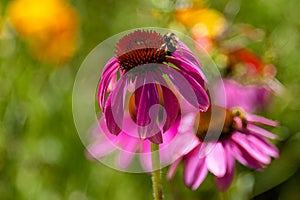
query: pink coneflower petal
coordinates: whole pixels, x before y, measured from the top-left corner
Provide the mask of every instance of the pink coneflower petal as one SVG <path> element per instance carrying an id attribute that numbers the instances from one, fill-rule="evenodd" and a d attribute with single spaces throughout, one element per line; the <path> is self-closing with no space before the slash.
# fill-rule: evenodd
<path id="1" fill-rule="evenodd" d="M 175 155 L 178 148 L 177 143 L 173 143 L 176 138 L 178 130 L 178 128 L 180 120 L 177 120 L 168 131 L 163 134 L 156 134 L 157 136 L 161 136 L 162 138 L 163 143 L 159 144 L 159 153 L 160 157 L 161 165 L 165 165 L 168 164 L 173 161 L 174 156 L 177 156 L 174 158 L 178 158 L 180 154 Z M 142 167 L 148 171 L 151 171 L 151 155 L 149 154 L 151 150 L 150 145 L 151 138 L 147 138 L 150 140 L 144 140 L 143 142 L 143 146 L 141 151 L 142 155 L 140 156 L 141 158 Z"/>
<path id="2" fill-rule="evenodd" d="M 99 158 L 111 153 L 112 152 L 115 150 L 115 146 L 112 142 L 108 140 L 100 141 L 96 140 L 98 141 L 96 141 L 88 147 L 87 152 L 88 150 L 88 156 L 92 158 Z"/>
<path id="3" fill-rule="evenodd" d="M 199 68 L 189 61 L 184 58 L 178 57 L 179 58 L 173 57 L 174 58 L 170 57 L 172 58 L 167 58 L 167 61 L 173 64 L 181 70 L 179 71 L 182 71 L 189 74 L 192 77 L 203 87 L 205 83 L 207 81 L 203 73 Z"/>
<path id="4" fill-rule="evenodd" d="M 199 104 L 200 104 L 199 108 L 203 111 L 206 111 L 208 108 L 210 104 L 209 102 L 209 98 L 203 86 L 193 78 L 191 76 L 189 73 L 186 73 L 182 71 L 179 71 L 185 78 L 189 83 L 193 89 L 194 91 Z M 205 92 L 204 94 L 203 96 L 203 92 Z"/>
<path id="5" fill-rule="evenodd" d="M 198 59 L 185 44 L 180 41 L 178 43 L 179 47 L 173 54 L 174 57 L 179 57 L 184 60 L 187 61 L 191 62 L 195 65 L 197 69 L 199 69 L 201 65 Z"/>
<path id="6" fill-rule="evenodd" d="M 196 146 L 194 141 L 192 140 L 196 138 L 187 137 L 189 138 L 182 137 L 178 137 L 178 133 L 173 140 L 168 144 L 170 145 L 161 145 L 160 148 L 161 146 L 160 154 L 162 159 L 162 163 L 165 164 L 172 163 L 183 155 L 192 150 Z M 163 137 L 165 135 L 164 133 Z M 190 141 L 191 143 L 191 144 L 189 143 Z"/>
<path id="7" fill-rule="evenodd" d="M 190 153 L 186 156 L 185 161 L 184 178 L 185 184 L 194 190 L 202 183 L 206 176 L 208 171 L 207 168 L 205 164 L 205 158 L 199 159 L 199 148 L 197 147 Z"/>
<path id="8" fill-rule="evenodd" d="M 247 121 L 257 123 L 259 123 L 271 126 L 278 126 L 279 124 L 278 122 L 268 119 L 264 117 L 255 115 L 247 114 Z"/>
<path id="9" fill-rule="evenodd" d="M 180 124 L 180 120 L 182 119 L 177 119 L 167 131 L 163 135 L 163 139 L 164 143 L 160 144 L 161 149 L 162 148 L 169 145 L 170 142 L 172 142 L 178 133 L 179 126 Z"/>
<path id="10" fill-rule="evenodd" d="M 120 123 L 122 118 L 123 117 L 119 115 L 119 116 L 114 115 L 112 109 L 112 105 L 111 96 L 109 96 L 107 100 L 106 105 L 104 112 L 105 117 L 108 128 L 111 134 L 117 135 L 121 132 Z M 114 120 L 117 118 L 118 123 Z"/>
<path id="11" fill-rule="evenodd" d="M 199 147 L 197 147 L 187 154 L 184 159 L 184 168 L 185 166 L 184 173 L 184 180 L 186 184 L 190 186 L 191 185 L 193 184 L 195 177 L 195 173 L 199 162 L 199 158 L 198 154 L 199 150 Z M 201 160 L 203 164 L 205 163 L 205 159 Z"/>
<path id="12" fill-rule="evenodd" d="M 141 126 L 145 126 L 149 124 L 151 121 L 150 117 L 149 116 L 149 108 L 151 107 L 150 100 L 150 96 L 149 95 L 151 84 L 144 84 L 145 80 L 142 82 L 142 86 L 136 89 L 135 94 L 135 104 L 137 107 L 136 116 L 137 114 L 137 125 Z M 143 78 L 141 77 L 137 77 L 137 82 L 140 82 Z M 146 136 L 140 136 L 144 138 Z"/>
<path id="13" fill-rule="evenodd" d="M 206 157 L 206 165 L 209 171 L 213 173 L 214 175 L 218 177 L 222 177 L 225 176 L 227 163 L 226 164 L 227 155 L 221 142 L 217 142 L 214 147 L 211 151 Z"/>
<path id="14" fill-rule="evenodd" d="M 216 175 L 215 180 L 217 185 L 219 189 L 219 190 L 224 191 L 228 189 L 231 184 L 232 181 L 234 177 L 235 171 L 235 161 L 233 155 L 231 154 L 230 147 L 228 144 L 224 144 L 224 147 L 226 155 L 226 172 L 224 176 L 222 177 L 217 177 Z"/>
<path id="15" fill-rule="evenodd" d="M 178 116 L 179 114 L 180 116 L 180 107 L 179 102 L 176 96 L 168 87 L 168 85 L 161 74 L 156 72 L 156 73 L 153 74 L 156 81 L 158 81 L 159 84 L 158 84 L 161 90 L 163 98 L 164 104 L 163 102 L 163 106 L 165 110 L 167 115 L 166 117 L 166 121 L 164 125 L 163 130 L 164 132 L 168 130 L 176 120 Z"/>
<path id="16" fill-rule="evenodd" d="M 174 69 L 170 68 L 171 67 L 167 67 L 162 69 L 168 76 L 180 93 L 189 103 L 195 107 L 199 108 L 200 110 L 205 111 L 208 109 L 210 102 L 209 104 L 209 99 L 207 94 L 203 87 L 198 84 L 195 80 L 190 77 L 183 75 L 183 77 L 174 72 Z M 195 94 L 190 94 L 193 93 Z"/>
<path id="17" fill-rule="evenodd" d="M 247 127 L 247 128 L 249 131 L 255 133 L 253 134 L 257 134 L 271 139 L 277 139 L 278 137 L 279 136 L 275 135 L 272 133 L 262 128 L 252 124 L 248 124 Z"/>
<path id="18" fill-rule="evenodd" d="M 248 154 L 258 161 L 264 164 L 269 164 L 271 161 L 270 157 L 262 152 L 258 149 L 256 144 L 250 143 L 252 142 L 248 140 L 248 136 L 244 134 L 240 133 L 237 132 L 231 136 L 231 139 L 243 149 L 248 152 Z"/>
<path id="19" fill-rule="evenodd" d="M 118 61 L 117 58 L 114 57 L 110 59 L 104 68 L 101 80 L 100 81 L 98 91 L 98 100 L 102 110 L 104 109 L 105 99 L 108 89 L 113 78 L 116 74 L 119 67 Z"/>
<path id="20" fill-rule="evenodd" d="M 139 145 L 142 142 L 138 139 L 136 139 L 126 135 L 127 134 L 121 133 L 119 136 L 119 142 L 118 146 L 122 147 L 122 149 L 119 154 L 118 157 L 117 164 L 124 169 L 128 167 L 134 156 L 137 149 L 138 149 Z"/>
<path id="21" fill-rule="evenodd" d="M 200 161 L 197 168 L 195 176 L 195 178 L 192 185 L 190 186 L 192 190 L 196 190 L 204 180 L 206 178 L 208 171 L 208 170 L 205 164 L 203 163 L 205 162 Z"/>
<path id="22" fill-rule="evenodd" d="M 111 92 L 115 87 L 117 83 L 117 73 L 113 73 L 115 74 L 112 74 L 112 77 L 109 83 L 107 90 L 107 92 Z"/>
<path id="23" fill-rule="evenodd" d="M 194 134 L 190 132 L 181 132 L 182 126 L 186 126 L 187 124 L 185 123 L 186 119 L 185 118 L 183 119 L 177 119 L 177 120 L 167 132 L 163 134 L 163 141 L 165 142 L 160 145 L 160 153 L 163 165 L 165 163 L 171 163 L 175 160 L 176 160 L 183 155 L 184 155 L 190 151 L 194 148 L 200 143 Z M 191 124 L 190 120 L 188 123 Z"/>
<path id="24" fill-rule="evenodd" d="M 168 164 L 173 161 L 179 157 L 179 155 L 181 156 L 182 154 L 177 154 L 178 147 L 179 147 L 177 142 L 176 144 L 176 141 L 178 137 L 178 131 L 180 124 L 180 119 L 176 119 L 178 120 L 163 134 L 162 133 L 163 141 L 164 142 L 159 145 L 161 160 L 161 161 L 163 164 L 168 163 Z"/>
<path id="25" fill-rule="evenodd" d="M 180 158 L 174 161 L 169 168 L 168 172 L 167 173 L 167 179 L 170 180 L 173 178 L 177 168 L 180 163 L 181 163 L 182 159 L 181 156 Z"/>
<path id="26" fill-rule="evenodd" d="M 149 110 L 154 104 L 158 104 L 158 95 L 156 90 L 156 93 L 154 87 L 156 86 L 153 84 L 146 84 L 141 87 L 140 97 L 139 98 L 137 94 L 136 97 L 136 99 L 140 99 L 138 104 L 137 111 L 137 125 L 145 127 L 143 126 L 150 124 L 151 120 L 150 116 L 149 115 Z M 146 135 L 145 135 L 140 136 L 145 139 Z M 151 95 L 155 95 L 154 97 Z M 153 91 L 154 89 L 154 93 Z"/>
<path id="27" fill-rule="evenodd" d="M 260 162 L 256 160 L 251 156 L 249 155 L 250 154 L 238 145 L 233 142 L 230 142 L 231 151 L 233 156 L 241 163 L 244 165 L 254 169 L 262 169 L 264 166 Z"/>
<path id="28" fill-rule="evenodd" d="M 169 129 L 175 121 L 178 115 L 180 109 L 178 100 L 174 93 L 169 89 L 166 87 L 161 85 L 161 88 L 164 101 L 164 108 L 166 112 L 167 116 L 166 117 L 166 121 L 164 125 L 163 130 L 165 131 Z"/>
<path id="29" fill-rule="evenodd" d="M 123 79 L 119 81 L 114 90 L 109 96 L 106 103 L 106 106 L 104 110 L 104 114 L 108 129 L 113 134 L 118 135 L 121 131 L 123 120 L 124 110 L 124 99 L 125 93 L 126 91 L 124 89 L 127 83 L 126 79 Z"/>
<path id="30" fill-rule="evenodd" d="M 118 166 L 123 169 L 126 169 L 130 164 L 135 154 L 136 153 L 130 152 L 128 152 L 123 150 L 121 151 L 120 151 L 119 155 L 118 155 L 116 163 L 117 165 Z"/>
<path id="31" fill-rule="evenodd" d="M 139 133 L 141 138 L 147 138 L 153 142 L 157 144 L 163 143 L 162 142 L 162 138 L 161 133 L 156 123 L 156 119 L 158 116 L 158 109 L 154 109 L 153 108 L 151 112 L 149 112 L 151 107 L 156 104 L 159 104 L 159 100 L 157 88 L 155 83 L 147 83 L 147 78 L 151 78 L 147 76 L 146 76 L 145 80 L 145 84 L 141 87 L 136 90 L 143 90 L 139 93 L 136 93 L 136 98 L 140 101 L 137 106 L 137 125 L 142 126 L 140 127 L 139 128 Z"/>
<path id="32" fill-rule="evenodd" d="M 144 169 L 149 172 L 152 171 L 152 161 L 151 146 L 149 141 L 147 140 L 145 140 L 142 147 L 141 152 L 142 153 L 140 157 L 140 161 L 143 168 Z"/>
<path id="33" fill-rule="evenodd" d="M 263 154 L 266 154 L 275 158 L 278 158 L 279 156 L 279 152 L 277 148 L 268 141 L 262 137 L 260 136 L 252 135 L 248 135 L 247 138 L 250 141 L 254 144 L 255 144 L 258 149 L 260 149 L 261 152 L 263 152 Z"/>

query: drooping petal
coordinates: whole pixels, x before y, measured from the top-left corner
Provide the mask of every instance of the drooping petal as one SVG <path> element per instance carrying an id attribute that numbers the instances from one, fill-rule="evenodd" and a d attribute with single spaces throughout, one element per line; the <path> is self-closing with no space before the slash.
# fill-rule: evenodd
<path id="1" fill-rule="evenodd" d="M 242 164 L 251 168 L 256 169 L 261 169 L 265 166 L 257 160 L 253 158 L 250 154 L 233 141 L 229 140 L 231 152 L 234 157 Z"/>
<path id="2" fill-rule="evenodd" d="M 142 76 L 137 76 L 135 80 L 135 86 L 134 90 L 135 88 L 134 95 L 134 108 L 137 112 L 140 103 L 141 101 L 143 88 L 142 86 L 144 85 L 145 81 Z"/>
<path id="3" fill-rule="evenodd" d="M 239 148 L 240 147 L 233 143 L 231 143 L 232 153 L 235 158 L 236 159 L 242 164 L 251 168 L 258 170 L 263 168 L 264 167 L 261 163 L 254 159 L 246 152 Z"/>
<path id="4" fill-rule="evenodd" d="M 143 168 L 146 172 L 151 172 L 152 170 L 152 161 L 151 148 L 150 144 L 151 145 L 149 140 L 144 140 L 141 151 L 140 158 L 141 164 Z"/>
<path id="5" fill-rule="evenodd" d="M 111 96 L 109 96 L 107 101 L 106 104 L 105 111 L 104 109 L 105 120 L 110 133 L 117 135 L 121 132 L 121 128 L 118 126 L 121 125 L 116 122 L 117 121 L 120 123 L 121 121 L 122 116 L 119 115 L 115 116 L 113 115 L 112 108 Z M 117 120 L 115 120 L 116 118 Z"/>
<path id="6" fill-rule="evenodd" d="M 161 85 L 162 95 L 163 93 L 164 104 L 164 108 L 166 111 L 167 116 L 166 117 L 166 121 L 163 128 L 164 132 L 168 130 L 176 120 L 178 115 L 180 111 L 179 104 L 178 100 L 173 92 L 165 86 Z"/>
<path id="7" fill-rule="evenodd" d="M 107 89 L 107 92 L 111 92 L 115 87 L 117 83 L 117 73 L 116 73 L 114 74 L 113 74 L 110 82 Z"/>
<path id="8" fill-rule="evenodd" d="M 130 164 L 135 154 L 135 153 L 122 150 L 120 150 L 119 155 L 115 158 L 117 159 L 116 162 L 117 166 L 118 166 L 123 169 L 126 169 Z"/>
<path id="9" fill-rule="evenodd" d="M 226 171 L 225 175 L 222 177 L 217 177 L 216 175 L 215 179 L 217 186 L 220 189 L 218 190 L 224 191 L 228 189 L 231 184 L 234 177 L 235 171 L 235 161 L 233 155 L 231 154 L 230 147 L 228 143 L 224 142 L 225 144 L 223 145 L 224 147 L 225 152 L 226 156 L 226 165 L 227 163 Z"/>
<path id="10" fill-rule="evenodd" d="M 163 106 L 167 114 L 165 123 L 163 127 L 163 130 L 164 132 L 168 130 L 173 124 L 177 119 L 177 118 L 180 113 L 180 107 L 179 102 L 176 96 L 168 87 L 168 85 L 161 73 L 157 72 L 155 72 L 153 73 L 155 80 L 159 83 L 156 85 L 160 88 L 162 97 L 163 99 Z"/>
<path id="11" fill-rule="evenodd" d="M 135 153 L 142 142 L 142 140 L 133 137 L 126 134 L 126 133 L 123 132 L 118 135 L 118 144 L 117 144 L 120 148 L 120 152 L 117 158 L 117 165 L 124 169 L 128 167 L 133 158 Z"/>
<path id="12" fill-rule="evenodd" d="M 264 164 L 269 164 L 271 160 L 269 156 L 259 150 L 256 144 L 250 143 L 252 142 L 248 140 L 248 136 L 247 136 L 244 134 L 236 132 L 236 133 L 231 136 L 231 139 L 237 144 L 251 156 L 258 161 Z"/>
<path id="13" fill-rule="evenodd" d="M 253 124 L 249 124 L 251 123 L 247 124 L 247 130 L 248 130 L 253 133 L 256 134 L 272 139 L 277 139 L 278 137 L 279 136 L 275 135 L 272 133 L 268 131 Z"/>
<path id="14" fill-rule="evenodd" d="M 140 136 L 143 138 L 148 138 L 149 134 L 148 127 L 152 125 L 150 124 L 156 123 L 151 120 L 155 120 L 150 117 L 150 112 L 149 114 L 150 109 L 153 105 L 158 104 L 158 95 L 156 90 L 156 86 L 157 85 L 149 83 L 151 84 L 146 84 L 141 87 L 140 100 L 138 104 L 137 111 L 137 125 L 141 127 L 140 131 L 141 129 Z M 138 98 L 138 95 L 135 96 Z"/>
<path id="15" fill-rule="evenodd" d="M 188 75 L 180 73 L 176 70 L 167 66 L 163 68 L 162 67 L 163 72 L 168 76 L 180 93 L 189 103 L 195 107 L 199 108 L 200 110 L 205 111 L 208 109 L 210 102 L 209 104 L 209 99 L 207 94 L 203 87 L 198 84 L 193 78 L 188 76 Z"/>
<path id="16" fill-rule="evenodd" d="M 227 157 L 226 157 L 227 155 L 221 142 L 217 142 L 215 145 L 215 146 L 211 151 L 206 157 L 206 163 L 208 170 L 218 177 L 222 177 L 225 176 L 227 163 L 226 164 Z"/>
<path id="17" fill-rule="evenodd" d="M 180 70 L 181 71 L 187 73 L 192 77 L 203 87 L 207 81 L 204 74 L 203 73 L 197 66 L 190 62 L 190 61 L 178 58 L 170 57 L 171 58 L 167 58 L 167 61 L 172 64 L 179 68 Z"/>
<path id="18" fill-rule="evenodd" d="M 163 141 L 164 141 L 160 146 L 160 151 L 161 161 L 163 165 L 166 164 L 171 163 L 183 156 L 185 155 L 199 145 L 199 141 L 197 137 L 195 135 L 192 130 L 192 125 L 193 125 L 192 121 L 188 121 L 186 120 L 188 119 L 184 118 L 181 120 L 177 120 L 171 127 L 168 131 L 163 134 Z M 185 128 L 181 126 L 188 126 L 188 124 L 190 125 L 189 129 L 184 130 Z"/>
<path id="19" fill-rule="evenodd" d="M 247 139 L 253 143 L 254 144 L 255 144 L 258 149 L 264 154 L 271 156 L 275 158 L 278 158 L 279 156 L 279 152 L 277 148 L 264 138 L 260 136 L 256 135 L 249 134 L 248 136 L 247 134 Z"/>
<path id="20" fill-rule="evenodd" d="M 184 177 L 184 181 L 187 186 L 194 190 L 198 188 L 201 183 L 202 183 L 206 176 L 208 171 L 205 164 L 205 158 L 203 158 L 199 159 L 199 147 L 197 147 L 186 156 L 184 162 L 185 160 Z"/>
<path id="21" fill-rule="evenodd" d="M 100 158 L 109 154 L 118 148 L 117 147 L 115 144 L 117 140 L 117 138 L 116 136 L 109 133 L 108 134 L 108 130 L 103 118 L 101 118 L 99 122 L 93 128 L 91 134 L 95 141 L 87 147 L 87 156 L 91 158 L 96 158 L 94 159 Z"/>
<path id="22" fill-rule="evenodd" d="M 89 145 L 87 149 L 87 153 L 88 157 L 96 159 L 100 158 L 109 154 L 115 150 L 116 150 L 116 146 L 111 142 L 107 140 L 103 140 L 105 141 L 95 141 L 93 144 Z"/>
<path id="23" fill-rule="evenodd" d="M 194 190 L 196 190 L 204 180 L 206 178 L 208 171 L 207 167 L 206 167 L 205 163 L 200 161 L 200 163 L 198 165 L 195 176 L 195 181 L 194 179 L 192 186 L 191 184 L 191 189 Z"/>
<path id="24" fill-rule="evenodd" d="M 139 88 L 137 90 L 141 89 L 141 92 L 136 93 L 135 98 L 139 99 L 139 102 L 136 102 L 137 108 L 137 123 L 139 131 L 140 137 L 143 138 L 147 138 L 151 140 L 153 142 L 157 144 L 162 143 L 162 139 L 161 132 L 156 122 L 156 118 L 158 117 L 158 108 L 157 110 L 154 106 L 153 108 L 151 107 L 159 103 L 158 90 L 157 92 L 156 84 L 150 82 L 152 81 L 151 77 L 146 75 L 144 84 Z M 150 109 L 152 109 L 151 112 L 150 113 Z"/>
<path id="25" fill-rule="evenodd" d="M 103 71 L 99 85 L 98 90 L 98 101 L 100 106 L 102 110 L 104 110 L 105 98 L 108 91 L 108 89 L 111 84 L 111 82 L 114 78 L 118 70 L 119 66 L 117 58 L 113 57 L 108 61 L 103 70 Z"/>
<path id="26" fill-rule="evenodd" d="M 150 124 L 151 120 L 149 114 L 149 110 L 151 106 L 150 101 L 150 90 L 151 84 L 145 84 L 139 88 L 141 90 L 140 95 L 135 95 L 135 98 L 140 100 L 139 101 L 137 104 L 137 123 L 139 126 L 143 126 L 143 127 L 149 124 Z M 145 135 L 140 136 L 145 139 L 146 135 Z"/>
<path id="27" fill-rule="evenodd" d="M 146 85 L 146 80 L 139 76 L 137 76 L 136 80 L 136 84 L 138 88 L 134 88 L 136 89 L 134 93 L 135 94 L 134 99 L 135 97 L 135 102 L 137 118 L 137 124 L 140 126 L 144 126 L 149 124 L 151 119 L 149 117 L 148 113 L 150 106 L 150 98 L 149 93 L 150 89 L 150 85 L 148 82 Z"/>
<path id="28" fill-rule="evenodd" d="M 264 124 L 270 126 L 278 126 L 278 122 L 268 119 L 264 117 L 255 115 L 247 114 L 247 121 L 254 123 L 259 123 Z"/>
<path id="29" fill-rule="evenodd" d="M 202 67 L 201 66 L 201 65 L 198 59 L 185 44 L 180 41 L 179 42 L 179 48 L 177 48 L 177 50 L 172 54 L 174 58 L 175 57 L 180 58 L 186 61 L 190 61 L 191 62 L 198 68 Z"/>
<path id="30" fill-rule="evenodd" d="M 199 161 L 198 153 L 199 147 L 197 147 L 194 149 L 185 156 L 184 161 L 184 180 L 186 185 L 190 186 L 193 184 L 195 176 L 196 171 Z M 203 158 L 202 162 L 205 163 L 205 161 Z"/>
<path id="31" fill-rule="evenodd" d="M 185 78 L 189 83 L 194 91 L 195 94 L 198 101 L 199 107 L 200 110 L 205 111 L 207 110 L 210 104 L 208 95 L 204 88 L 193 78 L 187 73 L 183 72 L 184 71 L 179 71 Z"/>
<path id="32" fill-rule="evenodd" d="M 164 147 L 169 145 L 174 139 L 178 133 L 178 131 L 180 124 L 181 119 L 177 119 L 171 126 L 163 135 L 163 139 L 164 143 L 160 144 L 160 149 L 164 148 Z"/>
<path id="33" fill-rule="evenodd" d="M 108 129 L 112 134 L 118 135 L 121 131 L 123 122 L 124 109 L 124 105 L 125 91 L 126 93 L 125 87 L 127 83 L 127 79 L 120 79 L 120 80 L 117 84 L 115 89 L 114 90 L 109 96 L 106 103 L 104 111 L 104 115 Z"/>
<path id="34" fill-rule="evenodd" d="M 167 175 L 167 179 L 170 180 L 173 178 L 175 173 L 178 166 L 182 160 L 182 157 L 180 157 L 180 158 L 174 161 L 169 168 Z"/>

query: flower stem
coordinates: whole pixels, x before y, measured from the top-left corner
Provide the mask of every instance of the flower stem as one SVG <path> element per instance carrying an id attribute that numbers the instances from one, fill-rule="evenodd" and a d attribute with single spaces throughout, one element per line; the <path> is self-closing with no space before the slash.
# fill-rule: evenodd
<path id="1" fill-rule="evenodd" d="M 227 200 L 228 198 L 227 199 L 227 195 L 226 191 L 222 192 L 220 190 L 219 195 L 219 199 L 222 200 Z"/>
<path id="2" fill-rule="evenodd" d="M 152 160 L 152 169 L 154 169 L 154 171 L 152 171 L 152 178 L 153 190 L 154 200 L 163 200 L 163 195 L 161 177 L 160 163 L 159 150 L 159 145 L 152 143 L 151 142 Z"/>

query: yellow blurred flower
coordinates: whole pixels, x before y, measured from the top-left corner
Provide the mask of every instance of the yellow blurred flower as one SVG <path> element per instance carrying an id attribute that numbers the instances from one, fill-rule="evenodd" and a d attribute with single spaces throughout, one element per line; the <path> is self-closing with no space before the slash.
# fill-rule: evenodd
<path id="1" fill-rule="evenodd" d="M 8 16 L 11 23 L 19 35 L 27 41 L 38 59 L 44 60 L 56 63 L 63 63 L 73 56 L 77 46 L 78 32 L 79 21 L 77 13 L 69 4 L 62 0 L 15 0 L 10 3 L 8 10 Z"/>
<path id="2" fill-rule="evenodd" d="M 199 8 L 195 8 L 183 9 L 175 11 L 174 15 L 176 20 L 189 28 L 191 28 L 193 32 L 193 34 L 201 35 L 203 37 L 207 37 L 212 38 L 222 34 L 226 27 L 226 21 L 222 14 L 215 10 L 207 8 L 201 7 Z"/>

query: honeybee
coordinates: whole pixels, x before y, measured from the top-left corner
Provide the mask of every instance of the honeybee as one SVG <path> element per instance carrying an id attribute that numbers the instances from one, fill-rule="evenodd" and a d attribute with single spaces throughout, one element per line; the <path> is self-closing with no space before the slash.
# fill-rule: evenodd
<path id="1" fill-rule="evenodd" d="M 167 52 L 168 55 L 170 55 L 174 52 L 175 52 L 178 47 L 179 38 L 175 35 L 177 34 L 172 33 L 168 33 L 164 35 L 163 38 L 165 42 L 159 49 L 159 50 L 163 50 Z"/>

